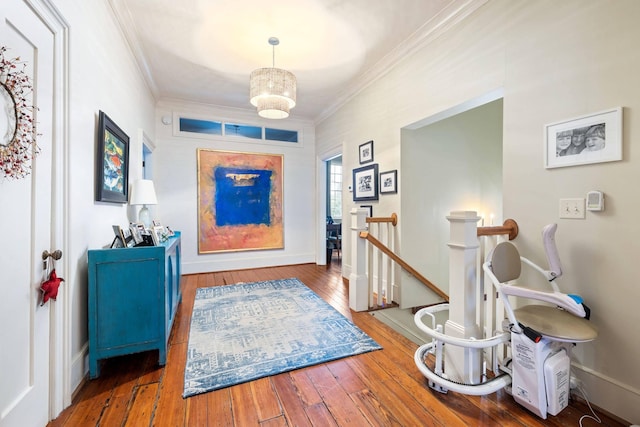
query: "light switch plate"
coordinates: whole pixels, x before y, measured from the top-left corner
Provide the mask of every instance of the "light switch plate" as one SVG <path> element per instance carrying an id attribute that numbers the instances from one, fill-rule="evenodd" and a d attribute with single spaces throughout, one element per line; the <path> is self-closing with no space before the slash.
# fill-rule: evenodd
<path id="1" fill-rule="evenodd" d="M 566 219 L 585 219 L 585 198 L 570 198 L 568 199 L 560 199 L 559 210 L 559 217 Z"/>

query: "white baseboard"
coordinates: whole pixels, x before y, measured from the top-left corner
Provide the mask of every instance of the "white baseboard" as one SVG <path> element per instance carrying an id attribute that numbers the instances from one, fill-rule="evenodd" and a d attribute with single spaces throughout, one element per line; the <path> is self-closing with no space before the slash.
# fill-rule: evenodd
<path id="1" fill-rule="evenodd" d="M 84 379 L 88 372 L 88 343 L 86 343 L 77 354 L 72 358 L 71 371 L 70 388 L 72 391 L 72 396 L 75 396 L 78 390 L 78 387 L 82 385 L 84 381 Z"/>
<path id="2" fill-rule="evenodd" d="M 599 408 L 632 424 L 640 424 L 640 389 L 630 386 L 589 368 L 576 363 L 572 363 L 573 374 L 580 379 L 587 394 L 588 400 Z"/>
<path id="3" fill-rule="evenodd" d="M 312 263 L 316 262 L 315 254 L 305 254 L 274 256 L 241 257 L 224 259 L 220 261 L 209 259 L 202 261 L 182 261 L 182 274 L 192 274 L 221 271 L 241 270 L 251 268 L 259 268 L 276 266 Z"/>

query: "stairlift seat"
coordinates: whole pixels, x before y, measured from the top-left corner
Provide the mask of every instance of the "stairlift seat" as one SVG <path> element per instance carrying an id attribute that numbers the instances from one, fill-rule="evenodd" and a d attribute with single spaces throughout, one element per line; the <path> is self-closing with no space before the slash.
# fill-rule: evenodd
<path id="1" fill-rule="evenodd" d="M 596 329 L 586 318 L 581 318 L 559 308 L 555 307 L 539 305 L 528 305 L 514 310 L 517 319 L 523 324 L 535 330 L 544 336 L 557 341 L 580 342 L 585 342 L 594 340 L 598 334 Z"/>
<path id="2" fill-rule="evenodd" d="M 515 318 L 509 319 L 513 323 L 517 318 L 517 323 L 524 325 L 549 338 L 556 341 L 579 342 L 591 341 L 597 337 L 597 330 L 585 317 L 585 311 L 578 297 L 568 295 L 557 291 L 549 292 L 536 290 L 525 287 L 507 284 L 520 277 L 522 261 L 530 265 L 535 265 L 521 257 L 516 247 L 511 242 L 502 242 L 496 246 L 490 256 L 491 260 L 489 269 L 495 286 L 503 297 L 505 307 L 509 312 L 511 305 L 507 299 L 509 295 L 528 298 L 553 304 L 553 306 L 535 304 L 523 306 L 512 311 Z"/>

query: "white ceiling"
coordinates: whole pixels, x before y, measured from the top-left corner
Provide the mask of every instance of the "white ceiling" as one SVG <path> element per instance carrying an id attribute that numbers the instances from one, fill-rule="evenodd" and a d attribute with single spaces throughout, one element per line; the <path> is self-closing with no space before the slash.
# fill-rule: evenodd
<path id="1" fill-rule="evenodd" d="M 179 99 L 236 108 L 253 108 L 249 103 L 249 75 L 253 69 L 272 66 L 272 47 L 268 43 L 269 36 L 280 38 L 280 43 L 275 49 L 275 66 L 293 72 L 298 80 L 297 105 L 291 112 L 291 118 L 319 120 L 379 76 L 401 57 L 416 47 L 428 42 L 484 4 L 486 0 L 167 0 L 109 0 L 144 74 L 157 99 Z"/>

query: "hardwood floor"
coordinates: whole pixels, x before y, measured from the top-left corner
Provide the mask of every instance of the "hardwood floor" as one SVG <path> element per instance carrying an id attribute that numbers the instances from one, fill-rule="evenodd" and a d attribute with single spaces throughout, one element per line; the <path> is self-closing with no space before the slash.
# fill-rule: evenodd
<path id="1" fill-rule="evenodd" d="M 534 426 L 578 426 L 580 416 L 591 413 L 584 402 L 575 400 L 557 416 L 542 420 L 514 402 L 511 396 L 502 391 L 488 396 L 476 397 L 449 392 L 445 395 L 431 391 L 412 360 L 416 345 L 368 314 L 351 312 L 348 307 L 348 290 L 341 277 L 339 261 L 335 259 L 328 267 L 311 264 L 182 276 L 183 297 L 170 338 L 167 364 L 164 368 L 157 365 L 157 351 L 109 359 L 103 363 L 101 377 L 84 383 L 71 405 L 56 419 L 49 423 L 50 427 L 73 426 L 158 426 L 162 427 L 199 426 L 465 426 L 471 425 Z M 183 399 L 183 375 L 192 307 L 196 288 L 291 277 L 298 278 L 382 345 L 385 349 L 294 371 Z M 605 426 L 621 426 L 626 424 L 598 412 Z M 592 420 L 584 420 L 584 426 L 597 425 Z"/>

